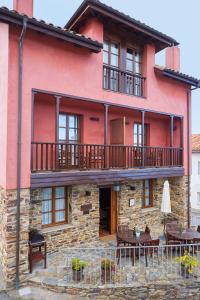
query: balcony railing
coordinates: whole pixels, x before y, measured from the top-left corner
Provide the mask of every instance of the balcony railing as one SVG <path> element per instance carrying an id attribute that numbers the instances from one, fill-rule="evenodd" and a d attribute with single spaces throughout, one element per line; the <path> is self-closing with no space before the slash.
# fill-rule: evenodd
<path id="1" fill-rule="evenodd" d="M 32 142 L 32 151 L 31 168 L 32 172 L 48 171 L 71 170 L 75 169 L 82 170 L 118 169 L 126 168 L 127 169 L 145 167 L 171 167 L 182 166 L 182 149 L 180 148 L 143 147 L 132 146 L 110 145 L 75 144 L 55 143 L 50 143 Z"/>
<path id="2" fill-rule="evenodd" d="M 144 95 L 144 84 L 145 78 L 139 75 L 134 74 L 130 72 L 126 72 L 118 69 L 103 65 L 103 88 L 107 90 L 124 93 L 141 97 L 145 96 Z"/>

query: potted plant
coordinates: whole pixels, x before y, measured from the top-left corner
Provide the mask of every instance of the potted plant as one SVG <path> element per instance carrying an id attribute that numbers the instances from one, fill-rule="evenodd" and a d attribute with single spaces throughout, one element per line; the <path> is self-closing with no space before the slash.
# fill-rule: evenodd
<path id="1" fill-rule="evenodd" d="M 181 267 L 181 275 L 186 278 L 190 277 L 190 276 L 193 272 L 193 268 L 197 267 L 199 264 L 199 263 L 196 257 L 192 256 L 188 251 L 185 251 L 184 255 L 178 258 L 176 258 L 176 262 L 180 263 Z"/>
<path id="2" fill-rule="evenodd" d="M 109 259 L 107 259 L 103 258 L 101 262 L 101 277 L 102 283 L 110 283 L 112 280 L 112 273 L 115 269 L 114 262 Z"/>
<path id="3" fill-rule="evenodd" d="M 83 273 L 84 269 L 87 265 L 87 263 L 86 262 L 81 260 L 78 258 L 73 258 L 72 261 L 72 265 L 73 279 L 74 281 L 79 282 L 83 280 L 84 279 L 84 275 Z"/>

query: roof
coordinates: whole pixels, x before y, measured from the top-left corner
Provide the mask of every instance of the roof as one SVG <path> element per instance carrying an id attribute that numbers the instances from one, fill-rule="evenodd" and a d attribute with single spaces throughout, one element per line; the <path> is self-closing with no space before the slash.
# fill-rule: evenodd
<path id="1" fill-rule="evenodd" d="M 159 42 L 161 46 L 158 46 L 156 50 L 159 51 L 165 48 L 170 46 L 180 44 L 176 40 L 169 36 L 131 17 L 97 0 L 84 0 L 83 2 L 70 19 L 64 28 L 72 29 L 76 29 L 78 24 L 82 21 L 84 17 L 86 17 L 91 11 L 91 15 L 98 15 L 103 16 L 109 19 L 122 24 L 140 33 L 149 38 L 155 42 Z"/>
<path id="2" fill-rule="evenodd" d="M 193 134 L 192 137 L 192 152 L 200 152 L 200 134 Z"/>
<path id="3" fill-rule="evenodd" d="M 97 41 L 93 40 L 90 38 L 80 34 L 78 34 L 70 30 L 67 30 L 58 26 L 56 26 L 52 24 L 47 23 L 43 20 L 38 20 L 35 18 L 31 18 L 23 14 L 21 14 L 14 10 L 9 10 L 9 9 L 5 7 L 1 7 L 0 10 L 0 21 L 7 23 L 12 23 L 16 25 L 22 25 L 24 17 L 25 18 L 27 19 L 27 28 L 37 31 L 42 33 L 71 43 L 80 47 L 83 47 L 88 49 L 96 53 L 101 51 L 102 47 L 102 44 Z"/>
<path id="4" fill-rule="evenodd" d="M 178 81 L 183 83 L 188 84 L 192 86 L 198 87 L 199 89 L 200 85 L 200 79 L 198 79 L 189 75 L 187 75 L 183 73 L 167 68 L 156 65 L 155 67 L 155 71 L 164 76 Z"/>

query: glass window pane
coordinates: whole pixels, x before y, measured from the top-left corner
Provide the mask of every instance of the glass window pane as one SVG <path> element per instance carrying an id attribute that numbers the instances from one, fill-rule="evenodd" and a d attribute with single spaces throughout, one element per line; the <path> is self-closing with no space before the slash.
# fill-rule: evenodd
<path id="1" fill-rule="evenodd" d="M 111 54 L 111 65 L 117 67 L 118 67 L 118 56 Z"/>
<path id="2" fill-rule="evenodd" d="M 148 206 L 150 205 L 150 202 L 149 197 L 145 199 L 145 205 Z"/>
<path id="3" fill-rule="evenodd" d="M 69 129 L 69 140 L 76 141 L 78 141 L 78 130 L 74 129 Z"/>
<path id="4" fill-rule="evenodd" d="M 109 42 L 108 41 L 104 41 L 103 45 L 103 49 L 106 51 L 110 50 L 109 49 Z"/>
<path id="5" fill-rule="evenodd" d="M 52 189 L 50 188 L 43 188 L 42 191 L 42 200 L 47 200 L 52 199 Z"/>
<path id="6" fill-rule="evenodd" d="M 134 124 L 134 134 L 137 135 L 137 126 L 138 128 L 137 124 Z"/>
<path id="7" fill-rule="evenodd" d="M 133 72 L 133 62 L 129 60 L 126 60 L 126 67 L 127 71 L 129 71 Z"/>
<path id="8" fill-rule="evenodd" d="M 64 115 L 59 115 L 59 127 L 66 127 L 66 116 Z"/>
<path id="9" fill-rule="evenodd" d="M 141 146 L 142 144 L 142 138 L 140 134 L 139 137 L 139 145 L 137 146 Z"/>
<path id="10" fill-rule="evenodd" d="M 59 128 L 59 140 L 66 140 L 66 129 L 64 128 Z"/>
<path id="11" fill-rule="evenodd" d="M 103 52 L 103 62 L 106 64 L 108 64 L 108 52 Z"/>
<path id="12" fill-rule="evenodd" d="M 133 60 L 133 50 L 129 48 L 127 48 L 127 58 L 131 60 Z"/>
<path id="13" fill-rule="evenodd" d="M 61 212 L 56 212 L 55 217 L 55 221 L 57 222 L 61 222 L 65 221 L 65 212 L 63 211 L 59 211 Z"/>
<path id="14" fill-rule="evenodd" d="M 55 207 L 56 205 L 55 209 L 57 210 L 61 210 L 65 209 L 65 199 L 64 198 L 62 199 L 56 199 L 56 204 Z"/>
<path id="15" fill-rule="evenodd" d="M 141 57 L 139 52 L 135 52 L 135 62 L 140 62 Z"/>
<path id="16" fill-rule="evenodd" d="M 140 65 L 139 63 L 135 63 L 135 73 L 140 74 L 141 74 L 141 70 Z"/>
<path id="17" fill-rule="evenodd" d="M 57 188 L 56 189 L 56 198 L 64 198 L 65 194 L 65 188 L 63 187 L 59 187 Z"/>
<path id="18" fill-rule="evenodd" d="M 139 134 L 143 133 L 142 132 L 142 125 L 140 124 L 138 125 L 139 129 Z"/>
<path id="19" fill-rule="evenodd" d="M 52 200 L 47 201 L 46 199 L 46 201 L 42 201 L 42 212 L 47 212 L 52 211 Z"/>
<path id="20" fill-rule="evenodd" d="M 69 127 L 72 128 L 77 128 L 77 127 L 78 123 L 77 125 L 78 121 L 76 120 L 78 120 L 77 116 L 72 116 L 74 115 L 70 116 L 69 117 Z"/>
<path id="21" fill-rule="evenodd" d="M 118 54 L 119 50 L 117 49 L 119 48 L 117 43 L 111 43 L 111 53 L 119 55 Z"/>
<path id="22" fill-rule="evenodd" d="M 42 217 L 42 223 L 43 225 L 47 225 L 52 223 L 52 213 L 45 213 L 47 214 L 43 214 Z"/>

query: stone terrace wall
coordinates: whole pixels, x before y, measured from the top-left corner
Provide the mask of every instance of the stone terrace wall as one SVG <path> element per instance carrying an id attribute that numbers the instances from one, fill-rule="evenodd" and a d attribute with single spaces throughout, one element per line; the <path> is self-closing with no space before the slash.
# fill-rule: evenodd
<path id="1" fill-rule="evenodd" d="M 52 291 L 56 292 L 65 293 L 66 296 L 75 295 L 78 297 L 83 297 L 84 299 L 103 300 L 111 299 L 116 300 L 146 300 L 144 299 L 153 300 L 160 300 L 179 299 L 183 299 L 200 300 L 200 281 L 187 281 L 181 281 L 177 282 L 169 281 L 152 282 L 144 284 L 138 283 L 133 284 L 133 286 L 110 288 L 111 287 L 92 288 L 88 288 L 64 287 L 60 287 L 56 284 L 44 284 L 43 286 Z"/>

